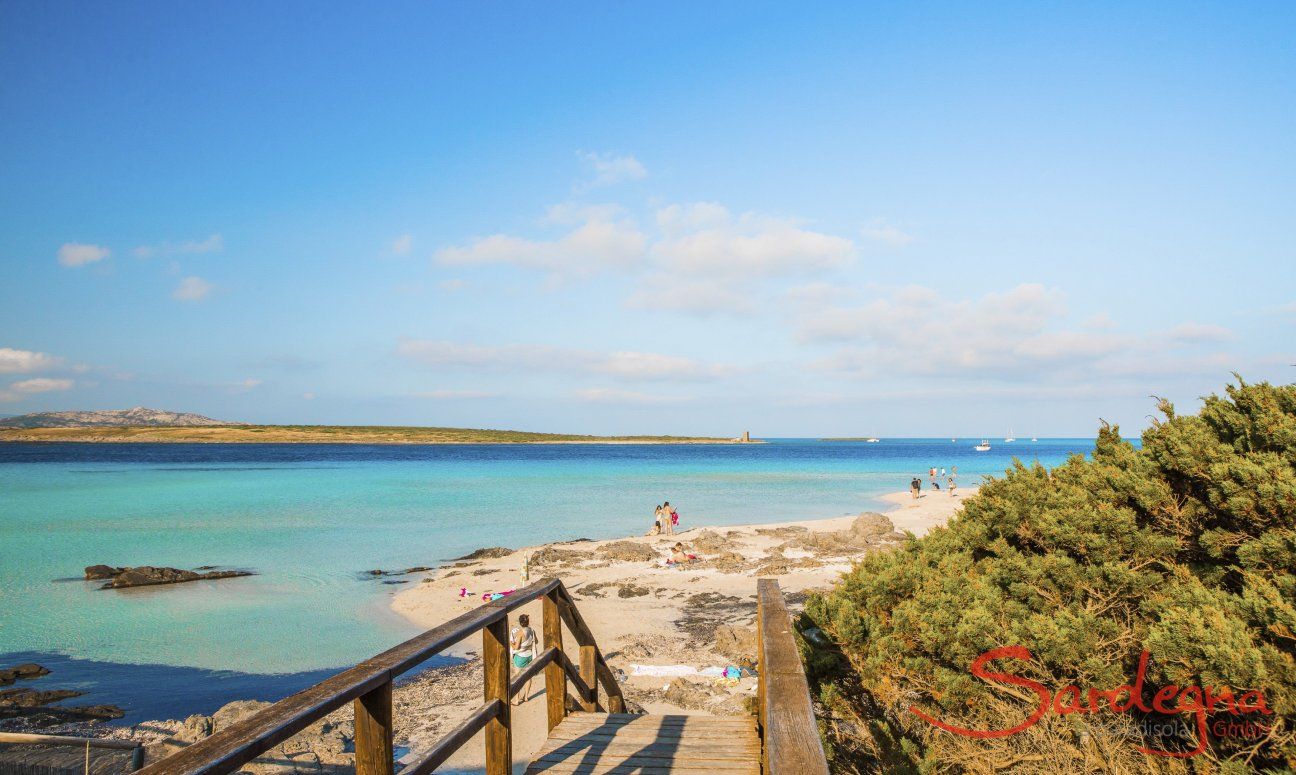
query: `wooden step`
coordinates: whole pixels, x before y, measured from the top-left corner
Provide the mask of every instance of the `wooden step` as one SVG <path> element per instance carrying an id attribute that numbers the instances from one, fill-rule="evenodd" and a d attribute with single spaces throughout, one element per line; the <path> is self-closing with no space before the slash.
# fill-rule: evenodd
<path id="1" fill-rule="evenodd" d="M 661 775 L 712 772 L 721 775 L 760 775 L 760 747 L 754 717 L 716 717 L 706 716 L 573 713 L 552 730 L 548 739 L 527 768 L 528 775 L 616 775 L 626 773 L 637 775 Z"/>

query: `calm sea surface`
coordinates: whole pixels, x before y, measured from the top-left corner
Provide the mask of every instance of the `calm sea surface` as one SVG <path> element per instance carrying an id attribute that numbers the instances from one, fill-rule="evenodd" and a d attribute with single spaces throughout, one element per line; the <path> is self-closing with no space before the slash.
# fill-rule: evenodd
<path id="1" fill-rule="evenodd" d="M 654 504 L 668 499 L 680 510 L 683 527 L 830 517 L 883 507 L 878 496 L 907 488 L 908 479 L 933 467 L 958 467 L 963 486 L 1010 467 L 1013 456 L 1051 466 L 1093 447 L 1090 439 L 1021 440 L 977 454 L 974 439 L 885 440 L 876 444 L 789 439 L 750 445 L 418 445 L 0 444 L 0 665 L 35 660 L 55 670 L 41 685 L 88 691 L 78 702 L 110 702 L 128 709 L 127 721 L 211 711 L 232 698 L 276 699 L 415 634 L 415 630 L 388 610 L 389 597 L 403 588 L 364 577 L 367 569 L 434 565 L 486 545 L 515 547 L 578 537 L 603 538 L 642 533 L 650 526 Z M 254 577 L 123 591 L 104 591 L 80 579 L 85 565 L 225 566 L 255 570 Z"/>

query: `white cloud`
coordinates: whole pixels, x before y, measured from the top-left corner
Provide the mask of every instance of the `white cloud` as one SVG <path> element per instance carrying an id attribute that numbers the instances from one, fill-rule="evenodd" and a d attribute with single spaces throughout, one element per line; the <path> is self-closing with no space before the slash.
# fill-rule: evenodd
<path id="1" fill-rule="evenodd" d="M 798 337 L 804 343 L 843 343 L 844 347 L 812 364 L 827 372 L 857 375 L 963 376 L 990 379 L 1015 379 L 1025 376 L 1077 379 L 1211 373 L 1217 371 L 1232 357 L 1222 353 L 1188 356 L 1165 353 L 1169 346 L 1186 346 L 1223 341 L 1232 333 L 1217 326 L 1188 323 L 1163 332 L 1138 334 L 1117 332 L 1107 315 L 1089 317 L 1077 327 L 1068 325 L 1063 293 L 1038 284 L 1023 284 L 1004 292 L 990 293 L 975 299 L 950 299 L 927 287 L 911 286 L 856 306 L 831 306 L 800 315 Z"/>
<path id="2" fill-rule="evenodd" d="M 202 300 L 213 290 L 214 286 L 202 278 L 193 276 L 183 278 L 171 295 L 173 299 L 189 302 Z"/>
<path id="3" fill-rule="evenodd" d="M 716 205 L 706 205 L 703 210 L 666 208 L 658 213 L 658 222 L 667 224 L 665 237 L 653 245 L 652 254 L 668 271 L 681 274 L 739 277 L 790 275 L 843 267 L 853 262 L 855 247 L 851 240 L 805 229 L 794 219 L 747 213 L 735 218 Z"/>
<path id="4" fill-rule="evenodd" d="M 677 404 L 694 400 L 689 396 L 682 396 L 651 394 L 640 392 L 606 388 L 591 388 L 579 390 L 574 393 L 575 397 L 582 402 L 603 404 L 648 406 Z"/>
<path id="5" fill-rule="evenodd" d="M 577 185 L 577 189 L 583 191 L 624 182 L 643 179 L 647 176 L 647 169 L 632 155 L 618 155 L 611 153 L 586 153 L 580 155 L 593 177 Z"/>
<path id="6" fill-rule="evenodd" d="M 696 381 L 720 378 L 734 372 L 731 367 L 715 364 L 706 364 L 690 358 L 630 351 L 603 353 L 586 350 L 535 344 L 481 345 L 429 340 L 402 340 L 397 347 L 397 354 L 410 360 L 437 367 L 489 371 L 516 371 L 600 374 L 628 381 Z"/>
<path id="7" fill-rule="evenodd" d="M 69 267 L 76 267 L 100 261 L 109 257 L 112 253 L 108 248 L 92 244 L 76 243 L 65 243 L 59 248 L 57 256 L 59 264 Z"/>
<path id="8" fill-rule="evenodd" d="M 154 245 L 139 246 L 133 249 L 133 254 L 140 258 L 150 258 L 156 256 L 168 256 L 217 252 L 223 249 L 223 237 L 219 234 L 213 234 L 204 239 L 179 242 L 167 242 Z"/>
<path id="9" fill-rule="evenodd" d="M 1174 327 L 1165 332 L 1165 338 L 1174 343 L 1189 345 L 1193 344 L 1216 343 L 1230 340 L 1234 338 L 1233 332 L 1226 328 L 1216 325 L 1187 322 Z"/>
<path id="10" fill-rule="evenodd" d="M 861 230 L 862 235 L 870 240 L 895 247 L 901 247 L 912 243 L 915 238 L 897 227 L 880 218 L 876 218 L 869 221 Z"/>
<path id="11" fill-rule="evenodd" d="M 411 234 L 403 234 L 393 240 L 390 247 L 392 253 L 399 256 L 406 256 L 412 251 L 413 243 L 413 238 Z"/>
<path id="12" fill-rule="evenodd" d="M 48 392 L 65 391 L 74 387 L 74 381 L 70 379 L 42 378 L 34 378 L 12 383 L 7 390 L 0 390 L 0 401 L 10 402 L 20 400 L 26 396 Z"/>
<path id="13" fill-rule="evenodd" d="M 590 274 L 610 268 L 628 269 L 642 261 L 648 239 L 629 218 L 609 217 L 604 213 L 588 212 L 574 228 L 554 240 L 533 240 L 502 234 L 497 234 L 476 239 L 466 245 L 443 248 L 435 253 L 435 260 L 443 265 L 468 266 L 507 264 L 561 274 Z"/>
<path id="14" fill-rule="evenodd" d="M 62 365 L 63 359 L 39 352 L 21 350 L 10 348 L 0 348 L 0 373 L 29 373 L 48 370 Z"/>
<path id="15" fill-rule="evenodd" d="M 413 394 L 417 397 L 438 400 L 464 400 L 481 399 L 497 397 L 501 395 L 499 392 L 487 391 L 463 390 L 436 390 Z"/>

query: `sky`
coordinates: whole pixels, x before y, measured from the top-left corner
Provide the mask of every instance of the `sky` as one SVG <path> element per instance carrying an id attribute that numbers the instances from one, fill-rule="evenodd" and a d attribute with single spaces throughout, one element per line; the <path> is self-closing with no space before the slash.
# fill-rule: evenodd
<path id="1" fill-rule="evenodd" d="M 1296 335 L 1296 6 L 1285 3 L 665 3 L 82 3 L 0 1 L 0 413 L 149 406 L 244 422 L 433 425 L 563 432 L 795 436 L 1092 436 L 1103 419 L 1132 434 L 1148 425 L 1158 395 L 1189 411 L 1233 380 L 1292 382 Z"/>

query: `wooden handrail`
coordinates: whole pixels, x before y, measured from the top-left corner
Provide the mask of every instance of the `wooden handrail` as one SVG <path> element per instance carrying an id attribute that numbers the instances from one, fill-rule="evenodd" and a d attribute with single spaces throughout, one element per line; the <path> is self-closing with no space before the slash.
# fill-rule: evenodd
<path id="1" fill-rule="evenodd" d="M 762 775 L 827 775 L 828 769 L 803 667 L 792 630 L 791 619 L 777 581 L 773 579 L 758 579 L 758 721 L 762 743 Z"/>
<path id="2" fill-rule="evenodd" d="M 352 700 L 356 716 L 356 775 L 390 775 L 393 771 L 392 747 L 391 686 L 395 678 L 477 631 L 483 631 L 485 704 L 435 744 L 428 756 L 408 772 L 428 773 L 482 729 L 486 730 L 486 770 L 489 775 L 512 772 L 510 698 L 528 680 L 544 669 L 550 729 L 565 716 L 566 680 L 571 680 L 583 707 L 598 708 L 597 690 L 602 685 L 613 713 L 624 709 L 623 693 L 568 592 L 559 578 L 542 579 L 507 596 L 482 605 L 332 677 L 276 703 L 249 717 L 141 770 L 142 775 L 218 775 L 231 772 Z M 521 674 L 510 681 L 508 651 L 508 614 L 514 610 L 543 597 L 545 651 Z M 578 668 L 562 649 L 561 626 L 565 622 L 581 649 Z"/>

